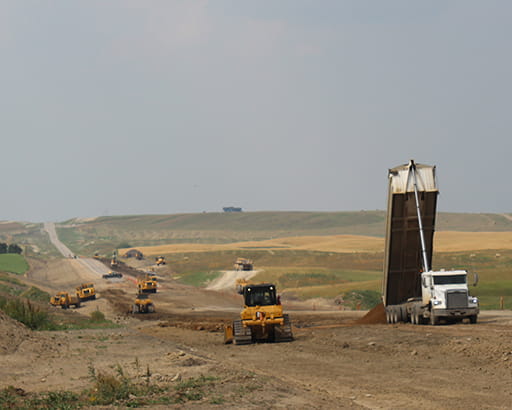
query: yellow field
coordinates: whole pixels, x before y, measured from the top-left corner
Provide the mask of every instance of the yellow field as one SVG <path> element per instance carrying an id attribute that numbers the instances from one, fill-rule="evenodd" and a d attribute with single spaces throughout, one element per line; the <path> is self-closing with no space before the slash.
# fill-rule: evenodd
<path id="1" fill-rule="evenodd" d="M 280 238 L 262 241 L 240 242 L 225 244 L 178 244 L 143 247 L 138 248 L 145 254 L 149 256 L 153 255 L 179 253 L 235 250 L 239 251 L 250 250 L 306 250 L 339 253 L 366 252 L 382 252 L 384 248 L 384 239 L 376 237 L 352 235 L 334 235 L 330 236 L 307 236 Z M 476 251 L 490 249 L 512 249 L 512 232 L 460 232 L 443 231 L 435 233 L 435 252 Z M 121 254 L 125 253 L 121 249 Z"/>

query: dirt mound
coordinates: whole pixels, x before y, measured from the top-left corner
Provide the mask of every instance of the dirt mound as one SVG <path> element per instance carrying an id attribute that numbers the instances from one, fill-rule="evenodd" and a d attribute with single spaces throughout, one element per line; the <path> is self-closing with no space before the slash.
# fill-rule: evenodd
<path id="1" fill-rule="evenodd" d="M 30 337 L 31 331 L 26 326 L 10 317 L 1 310 L 0 311 L 0 335 L 3 335 L 0 338 L 0 355 L 14 352 L 23 341 Z"/>
<path id="2" fill-rule="evenodd" d="M 355 322 L 357 324 L 386 324 L 386 317 L 385 310 L 383 302 L 372 309 L 364 316 L 360 319 Z"/>

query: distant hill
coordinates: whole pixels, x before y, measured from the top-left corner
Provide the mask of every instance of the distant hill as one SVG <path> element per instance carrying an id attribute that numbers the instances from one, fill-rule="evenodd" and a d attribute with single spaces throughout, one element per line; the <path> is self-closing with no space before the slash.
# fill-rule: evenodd
<path id="1" fill-rule="evenodd" d="M 385 211 L 371 211 L 343 212 L 253 212 L 231 213 L 212 213 L 116 216 L 69 220 L 58 225 L 59 237 L 77 253 L 92 253 L 97 250 L 107 252 L 118 247 L 147 246 L 174 243 L 224 243 L 309 235 L 330 235 L 345 234 L 383 237 L 385 230 Z M 437 219 L 437 231 L 497 232 L 512 231 L 512 220 L 500 214 L 475 214 L 439 213 Z"/>

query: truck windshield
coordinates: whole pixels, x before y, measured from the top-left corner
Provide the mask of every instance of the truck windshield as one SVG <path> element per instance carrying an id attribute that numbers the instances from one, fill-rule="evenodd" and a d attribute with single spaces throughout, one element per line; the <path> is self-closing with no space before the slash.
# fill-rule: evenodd
<path id="1" fill-rule="evenodd" d="M 271 286 L 272 287 L 262 287 L 264 288 L 255 287 L 247 288 L 245 294 L 245 304 L 248 306 L 257 306 L 276 305 L 276 296 L 275 287 Z"/>
<path id="2" fill-rule="evenodd" d="M 466 284 L 466 276 L 464 275 L 446 275 L 444 276 L 435 276 L 433 277 L 435 286 L 436 285 L 440 285 L 459 284 Z"/>

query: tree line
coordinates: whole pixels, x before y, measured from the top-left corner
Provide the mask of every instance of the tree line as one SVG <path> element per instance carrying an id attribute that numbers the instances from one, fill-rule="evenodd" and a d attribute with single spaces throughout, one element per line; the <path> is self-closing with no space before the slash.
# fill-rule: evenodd
<path id="1" fill-rule="evenodd" d="M 23 250 L 18 244 L 9 244 L 1 242 L 0 243 L 0 254 L 12 253 L 17 254 L 21 254 Z"/>

